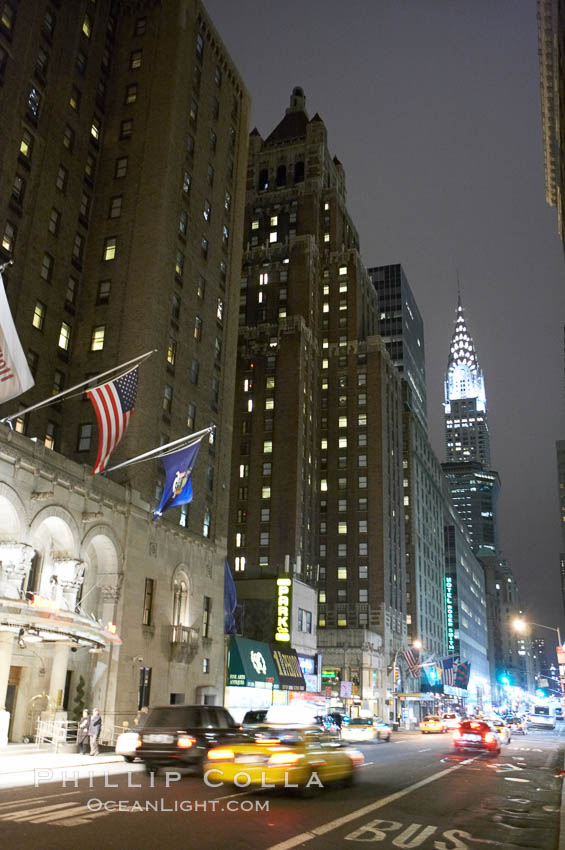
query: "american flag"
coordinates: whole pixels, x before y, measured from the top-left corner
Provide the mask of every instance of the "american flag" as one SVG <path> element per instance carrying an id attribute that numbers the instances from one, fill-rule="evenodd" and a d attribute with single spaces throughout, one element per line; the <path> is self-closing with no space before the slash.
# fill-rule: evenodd
<path id="1" fill-rule="evenodd" d="M 110 456 L 122 437 L 128 425 L 136 398 L 138 379 L 138 368 L 136 367 L 120 377 L 86 392 L 94 407 L 98 423 L 99 435 L 99 442 L 98 453 L 92 474 L 97 474 L 105 469 Z"/>
<path id="2" fill-rule="evenodd" d="M 415 677 L 420 675 L 420 659 L 419 650 L 415 649 L 408 649 L 403 652 L 403 656 L 406 662 L 411 674 Z"/>
<path id="3" fill-rule="evenodd" d="M 452 657 L 451 657 L 441 659 L 442 675 L 443 685 L 455 686 L 455 680 L 456 666 Z"/>

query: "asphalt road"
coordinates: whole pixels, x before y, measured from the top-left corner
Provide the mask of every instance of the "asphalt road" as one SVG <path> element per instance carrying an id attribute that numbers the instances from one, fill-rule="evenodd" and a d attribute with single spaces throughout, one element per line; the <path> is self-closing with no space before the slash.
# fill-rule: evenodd
<path id="1" fill-rule="evenodd" d="M 207 787 L 200 778 L 189 774 L 169 783 L 161 774 L 151 781 L 138 766 L 89 778 L 67 777 L 65 784 L 42 781 L 35 787 L 16 788 L 0 792 L 0 832 L 3 848 L 38 850 L 107 850 L 170 850 L 244 850 L 289 850 L 306 846 L 309 850 L 422 848 L 429 850 L 557 850 L 565 744 L 565 722 L 553 732 L 543 730 L 513 738 L 498 757 L 454 752 L 450 736 L 395 732 L 392 742 L 362 746 L 366 761 L 353 788 L 332 787 L 307 800 L 279 792 L 235 793 L 230 789 Z"/>

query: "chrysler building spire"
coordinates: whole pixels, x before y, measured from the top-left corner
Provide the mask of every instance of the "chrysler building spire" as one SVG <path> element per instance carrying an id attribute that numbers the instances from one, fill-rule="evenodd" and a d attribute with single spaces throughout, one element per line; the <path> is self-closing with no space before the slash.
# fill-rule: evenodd
<path id="1" fill-rule="evenodd" d="M 454 332 L 451 341 L 445 384 L 445 397 L 446 455 L 448 461 L 480 461 L 487 469 L 490 465 L 490 451 L 484 378 L 477 357 L 474 344 L 466 325 L 462 303 L 459 295 Z"/>

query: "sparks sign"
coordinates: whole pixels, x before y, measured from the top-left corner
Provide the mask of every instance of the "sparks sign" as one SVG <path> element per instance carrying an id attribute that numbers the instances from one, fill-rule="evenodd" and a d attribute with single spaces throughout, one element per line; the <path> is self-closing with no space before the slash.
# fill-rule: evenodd
<path id="1" fill-rule="evenodd" d="M 289 578 L 277 578 L 277 619 L 275 635 L 276 642 L 283 642 L 290 643 L 291 611 L 291 588 L 292 580 Z"/>
<path id="2" fill-rule="evenodd" d="M 448 654 L 454 654 L 455 650 L 455 639 L 454 616 L 453 591 L 453 578 L 450 576 L 445 576 L 445 597 L 447 629 L 447 648 Z"/>

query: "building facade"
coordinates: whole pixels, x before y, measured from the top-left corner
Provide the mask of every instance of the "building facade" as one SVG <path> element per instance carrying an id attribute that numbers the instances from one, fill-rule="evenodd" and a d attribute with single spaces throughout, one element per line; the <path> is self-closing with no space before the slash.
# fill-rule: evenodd
<path id="1" fill-rule="evenodd" d="M 134 721 L 137 711 L 147 704 L 181 702 L 222 702 L 224 681 L 223 598 L 224 551 L 192 537 L 173 525 L 153 522 L 150 506 L 132 489 L 92 474 L 88 468 L 0 425 L 0 725 L 12 741 L 34 736 L 38 718 L 76 719 L 76 708 L 98 706 L 104 720 L 103 740 L 112 740 L 115 727 Z"/>
<path id="2" fill-rule="evenodd" d="M 327 131 L 319 115 L 309 118 L 302 89 L 296 87 L 282 120 L 265 140 L 255 129 L 250 137 L 242 280 L 240 302 L 230 517 L 229 554 L 237 584 L 259 577 L 275 577 L 288 569 L 292 575 L 318 587 L 318 639 L 329 647 L 343 629 L 372 630 L 380 635 L 387 655 L 406 638 L 404 539 L 402 511 L 402 391 L 400 377 L 378 335 L 377 296 L 361 260 L 357 234 L 346 207 L 344 167 L 328 150 Z"/>
<path id="3" fill-rule="evenodd" d="M 135 596 L 174 583 L 178 563 L 188 563 L 206 582 L 209 569 L 219 582 L 226 553 L 235 358 L 248 132 L 249 95 L 220 37 L 198 0 L 127 4 L 105 0 L 95 3 L 62 1 L 55 4 L 6 4 L 0 27 L 0 102 L 3 118 L 0 130 L 0 216 L 2 260 L 14 261 L 4 275 L 9 303 L 36 385 L 0 411 L 2 417 L 152 350 L 157 351 L 140 366 L 136 403 L 129 426 L 111 461 L 117 463 L 200 429 L 215 426 L 193 469 L 193 503 L 171 510 L 155 524 L 154 534 L 180 535 L 177 553 L 163 545 L 157 557 L 139 559 L 128 589 Z M 93 406 L 83 395 L 15 419 L 15 430 L 90 469 L 96 456 L 97 430 Z M 162 493 L 164 478 L 159 463 L 152 461 L 112 474 L 114 481 L 137 492 L 143 505 L 154 508 Z M 183 610 L 196 579 L 182 580 L 178 605 Z M 214 681 L 222 675 L 223 655 L 209 656 Z M 135 545 L 127 534 L 120 541 L 122 559 L 132 565 L 127 547 Z M 138 656 L 148 658 L 143 644 L 161 639 L 146 628 Z M 179 687 L 178 694 L 195 699 L 194 687 Z M 40 570 L 34 587 L 26 584 L 28 593 L 42 588 Z M 175 689 L 160 688 L 160 699 L 168 699 Z M 132 710 L 137 709 L 137 695 L 132 688 Z"/>

